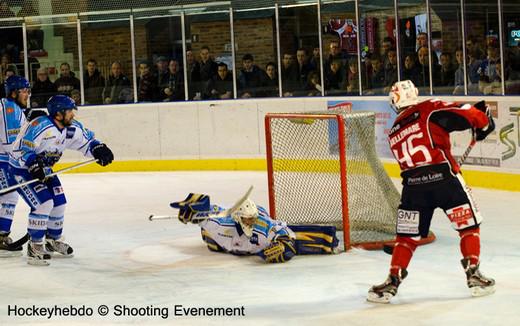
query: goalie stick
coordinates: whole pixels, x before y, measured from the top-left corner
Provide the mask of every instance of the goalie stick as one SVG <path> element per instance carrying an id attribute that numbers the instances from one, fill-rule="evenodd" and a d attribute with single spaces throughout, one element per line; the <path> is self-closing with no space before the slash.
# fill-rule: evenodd
<path id="1" fill-rule="evenodd" d="M 207 211 L 203 212 L 198 212 L 194 214 L 191 220 L 192 223 L 197 224 L 209 218 L 222 217 L 228 216 L 233 214 L 248 198 L 252 191 L 254 187 L 250 186 L 248 190 L 231 208 L 218 212 Z M 153 214 L 148 217 L 149 221 L 170 219 L 174 219 L 176 217 L 165 215 L 155 215 Z"/>

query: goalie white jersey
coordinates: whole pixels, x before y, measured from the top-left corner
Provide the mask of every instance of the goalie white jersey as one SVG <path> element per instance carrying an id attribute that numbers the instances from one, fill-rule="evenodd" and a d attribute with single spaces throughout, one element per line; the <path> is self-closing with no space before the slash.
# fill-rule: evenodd
<path id="1" fill-rule="evenodd" d="M 257 254 L 267 247 L 279 236 L 287 236 L 294 240 L 296 236 L 293 231 L 283 222 L 271 219 L 264 208 L 258 206 L 258 218 L 253 228 L 253 234 L 249 238 L 245 235 L 240 226 L 231 216 L 209 218 L 199 224 L 201 228 L 202 237 L 210 250 L 228 252 L 237 255 L 242 255 Z"/>

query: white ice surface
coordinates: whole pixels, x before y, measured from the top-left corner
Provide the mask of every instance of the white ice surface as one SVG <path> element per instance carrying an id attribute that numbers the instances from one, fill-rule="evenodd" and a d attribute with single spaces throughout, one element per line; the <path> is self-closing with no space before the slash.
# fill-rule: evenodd
<path id="1" fill-rule="evenodd" d="M 436 243 L 418 248 L 409 268 L 409 276 L 402 285 L 396 298 L 390 305 L 371 304 L 364 301 L 368 288 L 386 278 L 390 257 L 382 252 L 372 252 L 357 250 L 332 256 L 297 257 L 285 264 L 267 265 L 255 257 L 239 257 L 209 252 L 201 240 L 199 228 L 194 225 L 184 225 L 176 220 L 148 221 L 149 214 L 176 214 L 169 206 L 170 201 L 183 199 L 189 192 L 203 192 L 211 195 L 212 202 L 230 205 L 245 192 L 250 184 L 256 185 L 252 197 L 258 203 L 267 205 L 267 182 L 264 172 L 177 172 L 173 173 L 119 173 L 62 175 L 62 179 L 68 200 L 64 229 L 67 240 L 75 249 L 75 257 L 70 259 L 53 259 L 49 267 L 27 266 L 26 257 L 0 259 L 0 325 L 48 323 L 65 325 L 80 324 L 114 324 L 281 325 L 520 325 L 520 193 L 475 189 L 474 193 L 485 219 L 481 229 L 482 248 L 481 267 L 483 273 L 497 279 L 497 290 L 494 295 L 480 298 L 470 298 L 461 266 L 457 235 L 441 212 L 436 213 L 432 227 L 437 236 Z M 57 318 L 8 316 L 8 305 L 24 307 L 84 306 L 94 308 L 94 316 Z M 173 317 L 173 305 L 188 307 L 245 307 L 245 317 Z M 98 316 L 96 310 L 102 303 L 112 309 L 116 304 L 136 308 L 151 306 L 169 309 L 169 319 L 163 319 L 159 316 Z M 12 229 L 14 239 L 24 234 L 27 223 L 27 205 L 20 200 Z"/>

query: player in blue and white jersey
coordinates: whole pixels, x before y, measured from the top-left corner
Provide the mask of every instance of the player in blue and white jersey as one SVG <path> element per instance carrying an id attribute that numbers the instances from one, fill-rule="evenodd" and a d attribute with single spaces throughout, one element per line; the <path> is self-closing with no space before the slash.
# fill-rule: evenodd
<path id="1" fill-rule="evenodd" d="M 316 254 L 328 254 L 333 253 L 338 244 L 338 240 L 335 235 L 335 227 L 331 226 L 305 225 L 288 225 L 284 222 L 272 219 L 264 208 L 256 205 L 251 199 L 247 198 L 239 203 L 236 208 L 226 209 L 216 205 L 211 206 L 208 195 L 190 193 L 184 201 L 171 203 L 171 207 L 179 209 L 179 220 L 185 224 L 189 222 L 198 223 L 201 228 L 201 236 L 210 251 L 230 253 L 236 255 L 258 255 L 267 263 L 280 263 L 288 261 L 295 255 Z"/>
<path id="2" fill-rule="evenodd" d="M 19 193 L 31 208 L 29 215 L 28 232 L 30 239 L 27 253 L 29 258 L 28 263 L 35 265 L 49 265 L 48 261 L 51 257 L 50 253 L 57 253 L 65 257 L 71 257 L 73 252 L 71 246 L 62 241 L 62 233 L 66 200 L 60 180 L 57 176 L 46 178 L 54 164 L 58 162 L 65 149 L 77 150 L 87 157 L 94 157 L 101 166 L 109 165 L 113 160 L 113 155 L 110 149 L 94 137 L 94 133 L 86 128 L 79 122 L 74 119 L 76 107 L 74 100 L 64 95 L 57 95 L 49 99 L 47 107 L 48 115 L 38 117 L 23 127 L 14 144 L 10 160 L 9 184 L 12 185 L 34 179 L 41 180 L 18 189 Z"/>
<path id="3" fill-rule="evenodd" d="M 12 145 L 20 131 L 21 127 L 26 123 L 26 118 L 24 114 L 30 94 L 30 84 L 25 78 L 18 76 L 10 76 L 4 83 L 6 94 L 6 98 L 0 99 L 0 189 L 8 187 L 8 178 L 9 154 L 12 148 Z M 18 194 L 15 191 L 0 195 L 0 257 L 7 257 L 22 256 L 21 247 L 9 249 L 9 244 L 13 242 L 9 236 L 15 209 L 18 199 Z"/>

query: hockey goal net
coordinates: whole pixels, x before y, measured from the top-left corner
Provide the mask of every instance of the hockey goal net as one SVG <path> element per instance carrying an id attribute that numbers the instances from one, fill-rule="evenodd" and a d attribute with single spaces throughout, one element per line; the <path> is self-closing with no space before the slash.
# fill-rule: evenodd
<path id="1" fill-rule="evenodd" d="M 386 245 L 391 245 L 395 237 L 397 207 L 400 199 L 399 193 L 384 169 L 376 153 L 375 142 L 375 114 L 371 112 L 347 112 L 343 110 L 329 110 L 324 112 L 267 114 L 265 118 L 270 212 L 271 216 L 291 224 L 309 224 L 332 225 L 343 231 L 343 238 L 345 250 L 353 246 L 369 249 L 379 249 Z M 423 242 L 432 242 L 433 238 Z"/>

